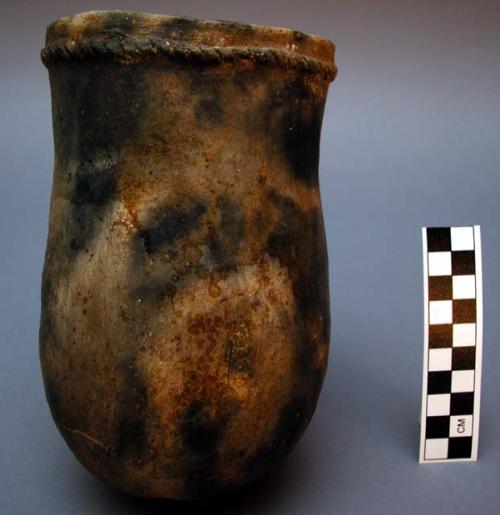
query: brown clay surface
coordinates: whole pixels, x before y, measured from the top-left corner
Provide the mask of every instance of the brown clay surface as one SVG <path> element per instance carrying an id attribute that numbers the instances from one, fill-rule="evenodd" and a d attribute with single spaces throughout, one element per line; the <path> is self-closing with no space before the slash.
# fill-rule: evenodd
<path id="1" fill-rule="evenodd" d="M 40 352 L 47 397 L 57 426 L 80 461 L 102 479 L 133 494 L 152 497 L 197 498 L 209 496 L 257 478 L 296 443 L 313 414 L 326 368 L 329 336 L 328 266 L 317 175 L 320 131 L 326 94 L 333 67 L 333 46 L 326 40 L 283 29 L 116 12 L 88 13 L 59 21 L 49 27 L 44 60 L 50 70 L 56 155 L 47 250 L 43 281 Z M 254 57 L 257 47 L 270 49 L 276 60 L 266 63 Z M 192 55 L 161 51 L 169 46 L 188 46 Z M 219 59 L 206 57 L 212 46 L 226 49 Z M 162 42 L 145 45 L 153 36 Z M 307 59 L 314 59 L 316 64 L 308 69 Z M 237 47 L 234 59 L 226 57 Z"/>

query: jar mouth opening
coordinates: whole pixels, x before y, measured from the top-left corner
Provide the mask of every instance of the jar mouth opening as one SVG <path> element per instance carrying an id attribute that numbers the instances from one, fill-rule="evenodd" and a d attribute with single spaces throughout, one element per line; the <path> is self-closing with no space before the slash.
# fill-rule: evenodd
<path id="1" fill-rule="evenodd" d="M 100 53 L 107 54 L 139 55 L 143 53 L 178 53 L 183 51 L 188 58 L 190 53 L 205 53 L 209 59 L 211 51 L 229 57 L 231 53 L 234 59 L 250 57 L 259 53 L 266 53 L 268 58 L 272 60 L 270 53 L 287 58 L 288 61 L 309 61 L 332 81 L 335 75 L 334 53 L 335 48 L 332 42 L 321 36 L 311 35 L 292 29 L 219 20 L 202 20 L 193 18 L 152 14 L 132 11 L 89 11 L 68 17 L 60 18 L 47 27 L 46 45 L 42 52 L 42 59 L 46 65 L 56 59 L 82 56 L 89 57 Z"/>

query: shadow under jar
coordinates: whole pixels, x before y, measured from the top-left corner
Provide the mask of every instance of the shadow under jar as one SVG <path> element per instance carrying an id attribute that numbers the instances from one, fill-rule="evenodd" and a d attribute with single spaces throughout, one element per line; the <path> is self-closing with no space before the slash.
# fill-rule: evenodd
<path id="1" fill-rule="evenodd" d="M 48 240 L 43 277 L 40 352 L 46 394 L 55 422 L 72 451 L 91 472 L 120 489 L 139 496 L 190 499 L 211 496 L 256 479 L 294 446 L 314 412 L 327 364 L 329 337 L 328 263 L 318 182 L 319 137 L 328 85 L 335 75 L 334 46 L 326 39 L 286 29 L 117 11 L 82 13 L 50 24 L 42 58 L 50 73 L 55 149 L 55 160 Z"/>

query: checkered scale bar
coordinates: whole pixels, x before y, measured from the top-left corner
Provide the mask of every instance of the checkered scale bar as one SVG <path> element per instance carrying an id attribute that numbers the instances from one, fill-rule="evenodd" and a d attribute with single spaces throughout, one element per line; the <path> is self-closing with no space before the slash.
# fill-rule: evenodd
<path id="1" fill-rule="evenodd" d="M 477 460 L 481 375 L 482 339 L 482 291 L 480 226 L 454 227 L 423 228 L 425 333 L 420 452 L 420 463 L 451 461 L 472 461 Z"/>

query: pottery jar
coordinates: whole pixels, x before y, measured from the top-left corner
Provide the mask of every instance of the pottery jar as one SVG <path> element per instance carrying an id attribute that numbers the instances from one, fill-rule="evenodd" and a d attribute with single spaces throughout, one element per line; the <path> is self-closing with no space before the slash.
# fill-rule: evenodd
<path id="1" fill-rule="evenodd" d="M 181 499 L 203 498 L 242 485 L 260 476 L 295 445 L 314 412 L 327 364 L 330 327 L 327 255 L 318 180 L 319 139 L 327 90 L 336 70 L 333 60 L 334 46 L 326 39 L 287 29 L 125 12 L 90 12 L 60 19 L 49 26 L 42 58 L 49 71 L 52 99 L 55 157 L 47 248 L 43 275 L 40 355 L 46 394 L 56 425 L 74 454 L 91 472 L 120 489 L 141 496 Z"/>

